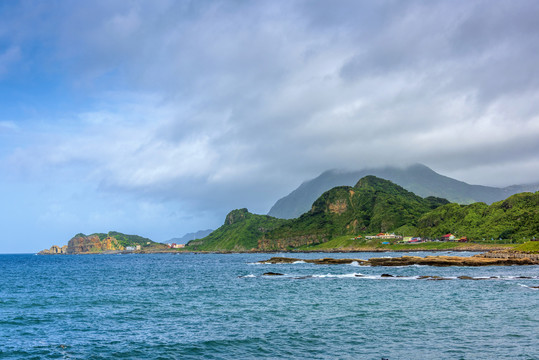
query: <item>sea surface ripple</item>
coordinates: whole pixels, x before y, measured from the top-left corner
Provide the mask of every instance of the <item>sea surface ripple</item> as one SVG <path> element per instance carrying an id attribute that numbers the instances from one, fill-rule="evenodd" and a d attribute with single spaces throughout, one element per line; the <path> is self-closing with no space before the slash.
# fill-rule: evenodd
<path id="1" fill-rule="evenodd" d="M 539 310 L 539 266 L 445 267 L 414 266 L 390 268 L 347 265 L 319 265 L 304 263 L 277 265 L 256 263 L 272 256 L 287 256 L 305 258 L 337 257 L 370 258 L 381 254 L 185 254 L 50 256 L 22 255 L 0 255 L 0 358 L 15 359 L 376 359 L 539 359 Z M 452 280 L 432 281 L 417 278 L 426 275 L 448 278 Z M 457 276 L 483 277 L 481 281 L 461 280 Z M 264 276 L 265 272 L 279 272 L 284 276 Z M 387 253 L 382 256 L 399 256 L 404 255 Z"/>

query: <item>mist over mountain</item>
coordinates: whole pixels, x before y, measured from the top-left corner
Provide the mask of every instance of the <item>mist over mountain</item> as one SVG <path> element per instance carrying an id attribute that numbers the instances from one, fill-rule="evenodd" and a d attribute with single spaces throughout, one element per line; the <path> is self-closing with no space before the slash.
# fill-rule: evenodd
<path id="1" fill-rule="evenodd" d="M 209 229 L 205 230 L 200 230 L 196 232 L 194 232 L 188 233 L 181 237 L 169 239 L 166 243 L 169 243 L 184 244 L 192 240 L 199 239 L 203 238 L 209 235 L 213 230 L 212 229 Z"/>
<path id="2" fill-rule="evenodd" d="M 444 198 L 452 202 L 463 204 L 470 204 L 476 202 L 484 202 L 488 204 L 505 199 L 514 194 L 527 191 L 539 191 L 539 184 L 514 185 L 502 188 L 478 185 L 472 185 L 437 173 L 425 165 L 416 164 L 405 168 L 391 167 L 372 168 L 355 171 L 346 171 L 330 170 L 323 173 L 319 176 L 302 184 L 288 195 L 278 200 L 269 211 L 268 215 L 279 218 L 290 219 L 295 218 L 310 210 L 314 201 L 326 191 L 337 186 L 352 186 L 362 177 L 372 175 L 391 181 L 422 197 L 433 196 Z"/>

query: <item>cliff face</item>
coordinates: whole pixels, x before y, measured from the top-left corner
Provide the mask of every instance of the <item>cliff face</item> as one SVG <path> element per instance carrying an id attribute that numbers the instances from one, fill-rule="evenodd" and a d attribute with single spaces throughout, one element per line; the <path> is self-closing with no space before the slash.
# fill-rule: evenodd
<path id="1" fill-rule="evenodd" d="M 68 243 L 67 250 L 67 254 L 71 254 L 92 253 L 105 251 L 110 250 L 124 250 L 124 247 L 119 244 L 117 240 L 113 237 L 109 236 L 102 240 L 101 241 L 98 235 L 92 235 L 86 236 L 79 234 L 72 238 Z"/>
<path id="2" fill-rule="evenodd" d="M 59 255 L 66 254 L 67 254 L 67 245 L 60 247 L 56 245 L 53 245 L 50 249 L 46 249 L 39 252 L 38 254 L 43 255 L 54 255 L 61 254 Z"/>

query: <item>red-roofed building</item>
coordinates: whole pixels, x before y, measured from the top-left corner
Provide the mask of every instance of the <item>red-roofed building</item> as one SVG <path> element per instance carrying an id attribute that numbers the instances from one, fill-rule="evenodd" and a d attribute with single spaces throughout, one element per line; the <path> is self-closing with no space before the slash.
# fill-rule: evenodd
<path id="1" fill-rule="evenodd" d="M 453 234 L 449 233 L 450 234 L 443 235 L 441 238 L 442 241 L 453 241 L 455 240 L 455 236 Z"/>

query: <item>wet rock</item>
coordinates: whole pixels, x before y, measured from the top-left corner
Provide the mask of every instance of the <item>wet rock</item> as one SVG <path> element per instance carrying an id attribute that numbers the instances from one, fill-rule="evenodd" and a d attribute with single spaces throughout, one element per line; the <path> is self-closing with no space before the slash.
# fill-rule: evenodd
<path id="1" fill-rule="evenodd" d="M 438 276 L 432 276 L 426 280 L 433 280 L 437 281 L 444 280 L 451 280 L 450 278 L 446 278 Z"/>
<path id="2" fill-rule="evenodd" d="M 337 259 L 333 258 L 311 259 L 303 259 L 284 257 L 273 257 L 267 260 L 262 261 L 258 262 L 264 264 L 270 263 L 271 264 L 289 264 L 301 261 L 306 263 L 310 263 L 322 265 L 329 265 L 350 264 L 356 262 L 361 265 L 368 261 L 361 259 Z"/>
<path id="3" fill-rule="evenodd" d="M 268 260 L 263 261 L 259 261 L 259 263 L 265 264 L 263 263 L 278 264 L 290 264 L 299 261 L 304 261 L 304 260 L 296 258 L 282 257 L 273 257 Z"/>
<path id="4" fill-rule="evenodd" d="M 279 273 L 271 272 L 267 272 L 262 275 L 267 276 L 282 276 L 285 274 Z"/>
<path id="5" fill-rule="evenodd" d="M 404 256 L 393 258 L 372 258 L 368 260 L 358 259 L 336 259 L 332 258 L 312 259 L 302 259 L 282 257 L 274 257 L 268 260 L 259 262 L 261 263 L 282 264 L 293 263 L 298 261 L 302 261 L 306 263 L 310 263 L 324 265 L 329 265 L 350 264 L 356 261 L 359 265 L 382 266 L 398 266 L 423 265 L 443 267 L 448 266 L 492 266 L 496 265 L 500 266 L 517 265 L 539 265 L 539 260 L 534 260 L 527 258 L 492 258 L 477 256 L 468 257 L 450 256 L 428 256 L 424 257 L 412 256 Z"/>
<path id="6" fill-rule="evenodd" d="M 381 277 L 387 277 L 385 278 L 393 277 L 395 276 L 388 274 L 383 273 L 385 274 L 381 274 Z"/>

